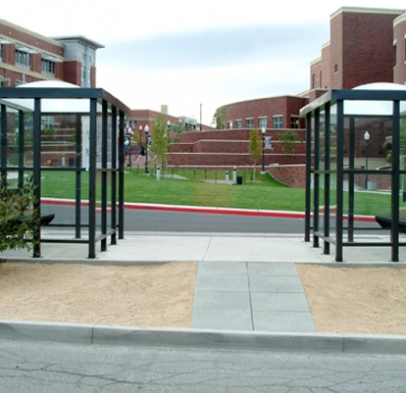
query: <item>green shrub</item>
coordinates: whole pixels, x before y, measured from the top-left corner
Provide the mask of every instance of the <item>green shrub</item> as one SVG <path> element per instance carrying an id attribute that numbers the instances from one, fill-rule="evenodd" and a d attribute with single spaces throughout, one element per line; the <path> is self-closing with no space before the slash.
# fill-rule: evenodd
<path id="1" fill-rule="evenodd" d="M 35 201 L 34 192 L 34 186 L 31 179 L 25 183 L 23 187 L 16 189 L 7 184 L 0 186 L 0 252 L 10 249 L 26 248 L 27 250 L 31 250 L 34 244 L 33 235 L 39 224 L 37 214 L 32 211 L 32 206 Z"/>

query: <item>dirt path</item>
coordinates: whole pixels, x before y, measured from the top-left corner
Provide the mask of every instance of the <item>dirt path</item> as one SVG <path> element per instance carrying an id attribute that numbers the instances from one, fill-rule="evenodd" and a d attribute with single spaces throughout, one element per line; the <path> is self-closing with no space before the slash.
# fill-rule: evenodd
<path id="1" fill-rule="evenodd" d="M 161 265 L 123 267 L 62 264 L 48 265 L 44 264 L 10 263 L 0 264 L 0 319 L 63 322 L 116 325 L 128 325 L 144 327 L 189 327 L 193 304 L 195 279 L 197 266 L 197 262 L 180 262 Z"/>
<path id="2" fill-rule="evenodd" d="M 328 267 L 316 265 L 304 265 L 297 265 L 316 327 L 318 332 L 373 334 L 399 334 L 406 335 L 406 269 L 380 267 L 374 268 Z"/>

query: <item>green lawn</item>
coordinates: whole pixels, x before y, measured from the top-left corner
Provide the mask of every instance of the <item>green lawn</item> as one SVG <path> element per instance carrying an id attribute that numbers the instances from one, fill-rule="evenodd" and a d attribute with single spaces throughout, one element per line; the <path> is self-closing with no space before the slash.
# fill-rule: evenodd
<path id="1" fill-rule="evenodd" d="M 212 172 L 182 170 L 174 173 L 187 178 L 189 180 L 182 180 L 174 178 L 163 178 L 158 182 L 153 175 L 149 176 L 143 176 L 143 170 L 126 168 L 125 181 L 125 201 L 130 202 L 158 204 L 204 206 L 271 210 L 304 211 L 305 205 L 305 190 L 286 186 L 272 179 L 268 174 L 264 175 L 257 174 L 256 178 L 261 182 L 249 182 L 251 174 L 241 172 L 238 174 L 244 177 L 243 185 L 232 185 L 217 183 L 208 183 L 201 180 L 206 178 L 215 181 L 224 180 L 225 176 L 224 171 Z M 75 172 L 58 172 L 42 171 L 41 193 L 42 197 L 68 198 L 75 198 Z M 390 215 L 390 195 L 370 192 L 355 192 L 355 214 L 370 215 Z M 82 173 L 81 191 L 82 199 L 88 199 L 87 171 Z M 348 195 L 344 193 L 345 205 L 344 212 L 347 213 Z M 97 183 L 98 199 L 100 196 L 100 180 L 98 176 Z M 173 172 L 166 171 L 167 176 Z M 336 204 L 332 198 L 331 205 Z M 320 205 L 324 204 L 321 199 Z"/>

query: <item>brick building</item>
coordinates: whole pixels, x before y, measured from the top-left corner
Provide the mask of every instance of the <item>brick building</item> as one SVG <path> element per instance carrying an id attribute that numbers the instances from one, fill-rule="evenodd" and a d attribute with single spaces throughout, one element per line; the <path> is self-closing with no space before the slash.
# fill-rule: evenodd
<path id="1" fill-rule="evenodd" d="M 313 61 L 310 68 L 310 85 L 309 100 L 312 101 L 330 89 L 349 89 L 362 85 L 377 82 L 392 82 L 406 84 L 405 47 L 406 21 L 406 10 L 375 9 L 348 7 L 343 7 L 331 15 L 330 24 L 330 41 L 324 44 L 321 49 L 321 57 Z"/>
<path id="2" fill-rule="evenodd" d="M 0 85 L 6 87 L 12 87 L 35 81 L 46 80 L 59 80 L 67 82 L 83 87 L 96 87 L 96 51 L 104 46 L 83 36 L 73 36 L 49 38 L 6 21 L 0 19 Z"/>

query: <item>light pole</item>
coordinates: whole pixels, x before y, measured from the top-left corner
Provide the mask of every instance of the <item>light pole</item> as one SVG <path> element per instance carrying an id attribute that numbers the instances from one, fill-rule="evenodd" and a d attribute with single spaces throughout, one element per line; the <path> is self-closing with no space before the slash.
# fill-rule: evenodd
<path id="1" fill-rule="evenodd" d="M 131 141 L 133 134 L 132 128 L 128 125 L 127 130 L 127 134 L 129 137 L 128 142 L 128 146 L 129 162 L 128 166 L 131 167 L 132 167 L 132 159 L 131 155 L 132 155 L 131 145 Z"/>
<path id="2" fill-rule="evenodd" d="M 370 139 L 370 135 L 368 131 L 366 131 L 364 135 L 365 145 L 366 143 L 366 150 L 365 148 L 366 154 L 366 170 L 367 172 L 368 170 L 368 144 Z M 366 172 L 365 179 L 365 189 L 368 189 L 368 173 Z"/>
<path id="3" fill-rule="evenodd" d="M 202 126 L 202 103 L 200 103 L 200 131 L 203 131 Z"/>
<path id="4" fill-rule="evenodd" d="M 147 124 L 144 128 L 145 134 L 145 175 L 147 175 L 149 174 L 148 167 L 148 139 L 149 127 Z"/>
<path id="5" fill-rule="evenodd" d="M 139 142 L 140 150 L 141 152 L 142 138 L 142 125 L 140 125 L 139 128 Z"/>
<path id="6" fill-rule="evenodd" d="M 265 133 L 266 131 L 264 127 L 261 128 L 262 138 L 262 169 L 261 174 L 265 174 L 265 170 L 264 153 L 264 141 Z"/>

